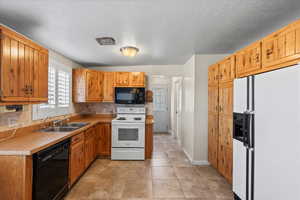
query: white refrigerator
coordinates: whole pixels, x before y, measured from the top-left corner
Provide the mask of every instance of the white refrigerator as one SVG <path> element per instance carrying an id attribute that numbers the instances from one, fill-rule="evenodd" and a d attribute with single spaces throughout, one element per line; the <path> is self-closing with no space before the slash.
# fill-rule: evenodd
<path id="1" fill-rule="evenodd" d="M 236 199 L 241 200 L 300 200 L 300 65 L 290 67 L 257 75 L 234 80 L 234 99 L 233 151 L 233 191 Z"/>

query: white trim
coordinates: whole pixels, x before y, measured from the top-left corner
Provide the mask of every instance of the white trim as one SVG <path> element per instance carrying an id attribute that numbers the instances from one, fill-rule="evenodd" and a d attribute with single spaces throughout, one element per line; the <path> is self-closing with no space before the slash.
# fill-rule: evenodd
<path id="1" fill-rule="evenodd" d="M 209 162 L 205 160 L 201 160 L 197 161 L 192 159 L 192 157 L 188 154 L 190 153 L 186 153 L 188 152 L 183 148 L 182 149 L 183 151 L 188 158 L 192 165 L 205 166 L 210 165 L 210 163 Z"/>

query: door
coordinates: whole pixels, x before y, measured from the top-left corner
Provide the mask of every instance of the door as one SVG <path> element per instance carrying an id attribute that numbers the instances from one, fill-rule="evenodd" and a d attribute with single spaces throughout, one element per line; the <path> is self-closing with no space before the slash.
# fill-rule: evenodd
<path id="1" fill-rule="evenodd" d="M 84 141 L 79 142 L 71 146 L 70 161 L 70 184 L 72 185 L 78 178 L 81 175 L 85 168 L 85 164 L 84 145 Z"/>
<path id="2" fill-rule="evenodd" d="M 154 126 L 154 132 L 168 132 L 169 124 L 169 119 L 168 121 L 169 116 L 168 105 L 168 90 L 167 86 L 163 86 L 165 85 L 161 86 L 157 86 L 152 88 L 153 96 L 153 113 L 155 121 Z"/>
<path id="3" fill-rule="evenodd" d="M 114 73 L 112 72 L 103 72 L 103 102 L 114 102 Z"/>
<path id="4" fill-rule="evenodd" d="M 99 75 L 97 71 L 87 70 L 86 73 L 86 79 L 87 83 L 86 88 L 87 93 L 85 94 L 87 95 L 86 98 L 88 101 L 101 101 L 101 92 L 99 82 Z"/>
<path id="5" fill-rule="evenodd" d="M 120 123 L 116 124 L 112 124 L 112 147 L 144 147 L 145 145 L 145 124 L 141 123 Z"/>
<path id="6" fill-rule="evenodd" d="M 115 82 L 116 86 L 129 86 L 129 72 L 115 72 Z"/>
<path id="7" fill-rule="evenodd" d="M 175 86 L 175 121 L 175 135 L 180 144 L 182 143 L 182 123 L 181 125 L 182 119 L 182 79 L 180 79 L 176 81 Z"/>
<path id="8" fill-rule="evenodd" d="M 97 141 L 98 141 L 97 147 L 97 151 L 99 155 L 106 156 L 112 155 L 111 154 L 111 125 L 109 124 L 101 124 L 97 126 L 97 131 L 98 137 Z"/>
<path id="9" fill-rule="evenodd" d="M 129 79 L 129 86 L 132 87 L 145 87 L 145 73 L 143 72 L 130 72 Z"/>
<path id="10" fill-rule="evenodd" d="M 300 150 L 299 146 L 300 140 L 300 115 L 299 111 L 300 107 L 300 66 L 295 66 L 270 72 L 255 76 L 255 138 L 254 151 L 255 155 L 254 180 L 254 200 L 264 199 L 281 200 L 291 200 L 300 199 L 300 176 L 299 172 L 300 166 L 300 159 L 299 161 Z"/>

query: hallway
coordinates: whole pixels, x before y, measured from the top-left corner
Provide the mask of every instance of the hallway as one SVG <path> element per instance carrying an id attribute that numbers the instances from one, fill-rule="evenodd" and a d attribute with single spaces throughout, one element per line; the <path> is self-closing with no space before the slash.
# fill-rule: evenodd
<path id="1" fill-rule="evenodd" d="M 185 199 L 204 200 L 232 200 L 231 187 L 214 169 L 208 166 L 192 166 L 189 161 L 175 140 L 169 134 L 161 133 L 154 136 L 154 151 L 152 160 L 142 161 L 113 161 L 105 159 L 97 159 L 79 181 L 75 185 L 65 199 L 68 200 L 87 200 L 122 199 L 134 200 L 151 199 L 168 199 L 181 200 Z"/>

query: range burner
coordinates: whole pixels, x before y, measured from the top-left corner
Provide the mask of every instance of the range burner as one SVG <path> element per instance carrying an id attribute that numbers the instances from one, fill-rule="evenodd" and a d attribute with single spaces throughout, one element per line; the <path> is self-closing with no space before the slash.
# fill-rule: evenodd
<path id="1" fill-rule="evenodd" d="M 121 117 L 117 118 L 117 120 L 126 120 L 126 118 L 124 117 Z"/>
<path id="2" fill-rule="evenodd" d="M 135 117 L 134 120 L 141 120 L 143 118 L 139 117 Z"/>

